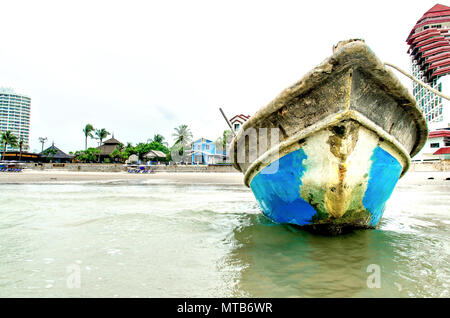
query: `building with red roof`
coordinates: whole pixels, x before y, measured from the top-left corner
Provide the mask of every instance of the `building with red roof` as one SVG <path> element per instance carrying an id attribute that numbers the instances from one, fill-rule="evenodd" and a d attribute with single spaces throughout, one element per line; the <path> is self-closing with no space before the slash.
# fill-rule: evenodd
<path id="1" fill-rule="evenodd" d="M 230 122 L 233 128 L 234 132 L 237 132 L 243 124 L 246 121 L 251 117 L 248 115 L 238 114 L 240 115 L 236 115 L 230 119 Z"/>
<path id="2" fill-rule="evenodd" d="M 420 152 L 413 158 L 413 161 L 433 161 L 446 159 L 450 159 L 450 128 L 445 129 L 441 129 L 433 131 L 429 133 L 427 142 Z"/>
<path id="3" fill-rule="evenodd" d="M 409 46 L 408 53 L 411 57 L 412 73 L 413 76 L 427 83 L 432 87 L 439 91 L 444 92 L 450 88 L 450 7 L 441 4 L 437 4 L 423 14 L 423 15 L 415 24 L 406 40 Z M 428 125 L 432 130 L 450 126 L 450 106 L 448 101 L 430 92 L 415 82 L 413 82 L 413 94 L 416 99 L 426 118 Z"/>

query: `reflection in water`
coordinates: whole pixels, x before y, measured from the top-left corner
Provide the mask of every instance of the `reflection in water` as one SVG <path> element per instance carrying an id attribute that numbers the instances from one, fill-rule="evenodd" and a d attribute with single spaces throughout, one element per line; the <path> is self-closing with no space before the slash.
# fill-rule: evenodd
<path id="1" fill-rule="evenodd" d="M 239 289 L 247 292 L 248 296 L 263 297 L 344 297 L 359 296 L 367 290 L 366 281 L 368 275 L 366 269 L 368 265 L 374 263 L 378 252 L 370 249 L 371 242 L 369 231 L 363 231 L 336 237 L 317 236 L 306 232 L 296 230 L 288 226 L 271 224 L 260 216 L 252 216 L 247 224 L 235 230 L 234 237 L 238 243 L 236 248 L 231 255 L 233 262 L 238 263 L 244 268 L 241 274 Z"/>
<path id="2" fill-rule="evenodd" d="M 233 236 L 237 243 L 230 256 L 230 262 L 243 268 L 240 281 L 234 294 L 255 297 L 449 297 L 449 254 L 448 227 L 421 229 L 421 233 L 401 232 L 382 229 L 395 226 L 391 223 L 402 223 L 405 216 L 397 215 L 398 219 L 386 218 L 380 228 L 375 230 L 359 230 L 345 235 L 334 237 L 314 235 L 286 225 L 276 225 L 259 215 L 249 215 L 246 222 L 234 230 Z M 370 264 L 379 265 L 381 288 L 368 288 L 367 281 L 374 271 L 368 270 Z M 415 220 L 405 220 L 411 224 Z"/>
<path id="3" fill-rule="evenodd" d="M 273 224 L 262 215 L 251 192 L 243 186 L 223 185 L 150 184 L 134 182 L 18 185 L 0 185 L 0 297 L 3 297 L 292 297 L 449 297 L 450 251 L 449 231 L 450 217 L 449 211 L 450 193 L 447 187 L 399 187 L 390 200 L 380 226 L 375 230 L 362 230 L 336 237 L 318 236 L 289 226 Z M 81 288 L 67 287 L 68 266 L 78 266 L 81 274 Z M 367 279 L 374 273 L 366 271 L 371 264 L 379 265 L 381 288 L 368 288 Z"/>

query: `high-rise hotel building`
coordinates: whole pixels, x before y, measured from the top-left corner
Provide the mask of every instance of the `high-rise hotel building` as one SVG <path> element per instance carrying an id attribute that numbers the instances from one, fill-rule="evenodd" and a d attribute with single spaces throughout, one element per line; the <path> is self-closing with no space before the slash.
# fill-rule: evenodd
<path id="1" fill-rule="evenodd" d="M 409 46 L 408 52 L 411 57 L 412 75 L 444 94 L 450 90 L 450 7 L 440 4 L 436 4 L 421 17 L 411 31 L 406 41 Z M 445 128 L 450 127 L 450 102 L 442 98 L 427 90 L 415 82 L 413 82 L 413 94 L 416 99 L 426 118 L 430 131 L 440 128 Z"/>
<path id="2" fill-rule="evenodd" d="M 18 142 L 22 139 L 24 141 L 23 150 L 27 149 L 29 145 L 30 117 L 30 108 L 31 98 L 25 95 L 19 94 L 8 88 L 0 88 L 0 133 L 10 130 L 17 138 Z M 8 145 L 6 150 L 9 151 L 18 149 L 17 147 L 13 148 Z M 3 151 L 3 144 L 0 145 L 0 150 Z"/>

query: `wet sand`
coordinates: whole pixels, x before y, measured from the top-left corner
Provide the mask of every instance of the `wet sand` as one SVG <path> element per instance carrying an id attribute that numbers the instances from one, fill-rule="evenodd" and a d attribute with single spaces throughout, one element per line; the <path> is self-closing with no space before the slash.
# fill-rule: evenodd
<path id="1" fill-rule="evenodd" d="M 406 185 L 450 185 L 450 171 L 442 171 L 425 172 L 409 171 L 400 179 L 397 185 L 399 186 Z"/>
<path id="2" fill-rule="evenodd" d="M 157 172 L 153 174 L 135 174 L 124 172 L 78 172 L 66 171 L 46 170 L 42 171 L 38 170 L 25 170 L 19 173 L 4 172 L 0 173 L 0 183 L 18 183 L 22 184 L 31 183 L 49 183 L 72 182 L 85 182 L 90 181 L 94 182 L 103 181 L 130 180 L 149 180 L 157 182 L 198 183 L 237 184 L 243 184 L 243 176 L 240 172 L 226 173 L 179 172 Z M 450 185 L 450 175 L 450 171 L 442 172 L 414 172 L 410 171 L 401 179 L 397 185 Z"/>

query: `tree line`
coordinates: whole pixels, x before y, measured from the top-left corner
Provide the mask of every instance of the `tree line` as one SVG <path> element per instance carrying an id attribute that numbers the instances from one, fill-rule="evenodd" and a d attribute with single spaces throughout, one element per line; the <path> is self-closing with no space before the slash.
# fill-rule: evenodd
<path id="1" fill-rule="evenodd" d="M 187 144 L 192 140 L 192 133 L 187 125 L 181 125 L 173 129 L 176 131 L 171 135 L 176 138 L 174 143 L 170 148 L 166 141 L 165 137 L 160 134 L 156 134 L 145 142 L 138 143 L 134 146 L 130 141 L 126 145 L 119 143 L 109 156 L 110 157 L 103 160 L 107 162 L 124 162 L 132 155 L 137 155 L 140 160 L 146 159 L 143 156 L 152 150 L 162 151 L 166 156 L 165 160 L 161 158 L 162 161 L 171 161 L 171 152 L 175 149 L 182 153 Z M 73 155 L 75 156 L 75 160 L 82 162 L 99 162 L 101 150 L 93 147 L 88 148 L 87 145 L 88 138 L 93 138 L 99 140 L 99 145 L 101 145 L 103 141 L 110 134 L 105 128 L 95 129 L 92 124 L 88 124 L 83 128 L 83 132 L 85 140 L 85 150 L 76 151 Z"/>
<path id="2" fill-rule="evenodd" d="M 22 138 L 18 139 L 18 137 L 13 134 L 10 130 L 3 132 L 0 137 L 0 141 L 3 146 L 2 160 L 3 158 L 4 160 L 6 151 L 8 145 L 14 148 L 19 148 L 20 154 L 20 159 L 18 160 L 21 160 L 23 148 L 24 148 L 24 141 Z"/>
<path id="3" fill-rule="evenodd" d="M 132 155 L 137 155 L 140 160 L 146 159 L 143 156 L 151 150 L 155 150 L 163 152 L 166 156 L 165 161 L 171 161 L 173 151 L 178 152 L 179 155 L 182 156 L 186 147 L 192 140 L 193 135 L 190 129 L 187 125 L 183 124 L 175 127 L 172 136 L 174 139 L 174 144 L 170 147 L 166 141 L 165 137 L 160 134 L 156 134 L 145 142 L 138 143 L 134 146 L 129 142 L 125 145 L 121 143 L 113 150 L 109 157 L 104 159 L 105 162 L 124 162 Z M 88 140 L 89 138 L 98 140 L 100 147 L 103 142 L 111 133 L 104 128 L 95 129 L 92 124 L 86 124 L 82 130 L 84 135 L 85 149 L 68 153 L 74 156 L 75 160 L 81 162 L 99 162 L 101 150 L 93 147 L 88 147 Z M 1 142 L 4 147 L 2 159 L 4 157 L 7 146 L 15 147 L 19 147 L 21 156 L 24 144 L 23 139 L 18 139 L 11 131 L 7 131 L 1 134 Z M 225 130 L 222 136 L 218 138 L 215 142 L 217 149 L 225 149 L 227 142 L 232 135 L 231 131 Z M 44 145 L 47 140 L 47 137 L 39 137 L 39 141 L 42 145 L 41 152 L 47 156 L 52 157 L 57 152 L 54 148 L 44 152 Z"/>

